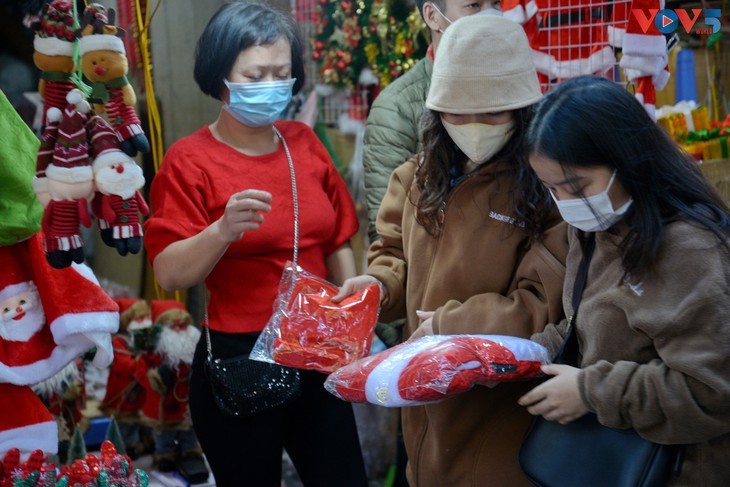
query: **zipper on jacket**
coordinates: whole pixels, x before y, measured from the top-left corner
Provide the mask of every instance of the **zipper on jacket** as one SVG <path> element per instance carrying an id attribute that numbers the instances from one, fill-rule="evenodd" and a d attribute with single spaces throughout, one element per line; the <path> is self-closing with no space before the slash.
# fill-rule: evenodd
<path id="1" fill-rule="evenodd" d="M 475 170 L 468 173 L 461 177 L 457 184 L 453 187 L 442 201 L 439 207 L 438 214 L 438 219 L 439 225 L 443 226 L 445 219 L 445 214 L 448 202 L 460 187 L 462 187 L 465 182 L 475 176 L 478 172 L 478 170 Z"/>

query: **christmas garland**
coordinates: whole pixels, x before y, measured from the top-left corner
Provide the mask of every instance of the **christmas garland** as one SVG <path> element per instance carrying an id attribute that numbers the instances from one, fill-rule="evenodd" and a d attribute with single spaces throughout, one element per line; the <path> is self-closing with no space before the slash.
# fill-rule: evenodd
<path id="1" fill-rule="evenodd" d="M 315 34 L 312 44 L 312 57 L 318 64 L 318 72 L 321 83 L 338 87 L 354 88 L 359 82 L 363 69 L 368 68 L 374 73 L 380 86 L 384 87 L 409 69 L 424 56 L 428 45 L 426 35 L 427 29 L 416 7 L 409 7 L 404 0 L 319 0 L 314 16 Z"/>

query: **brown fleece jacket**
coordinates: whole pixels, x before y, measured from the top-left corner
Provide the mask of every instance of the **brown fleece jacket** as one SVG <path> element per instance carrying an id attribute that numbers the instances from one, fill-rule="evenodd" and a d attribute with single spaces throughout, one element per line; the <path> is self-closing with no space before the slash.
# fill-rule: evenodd
<path id="1" fill-rule="evenodd" d="M 712 232 L 684 221 L 676 221 L 665 226 L 665 240 L 652 272 L 641 279 L 624 279 L 618 247 L 621 238 L 605 232 L 596 233 L 596 249 L 592 259 L 576 325 L 582 358 L 579 379 L 580 394 L 589 410 L 596 413 L 601 424 L 616 428 L 635 428 L 645 439 L 664 444 L 688 444 L 681 475 L 669 485 L 704 486 L 727 486 L 730 482 L 730 289 L 730 256 Z M 572 311 L 572 287 L 582 254 L 577 237 L 571 232 L 563 301 L 566 311 Z M 562 342 L 566 324 L 564 319 L 558 326 L 549 325 L 544 332 L 531 337 L 556 352 Z"/>
<path id="2" fill-rule="evenodd" d="M 441 235 L 433 238 L 415 219 L 415 208 L 410 201 L 417 201 L 418 191 L 412 184 L 416 167 L 414 159 L 395 169 L 378 215 L 377 228 L 381 238 L 370 246 L 368 273 L 382 281 L 389 291 L 381 310 L 384 321 L 406 316 L 404 338 L 408 338 L 420 324 L 415 310 L 436 311 L 432 325 L 436 334 L 481 333 L 527 337 L 562 317 L 561 297 L 564 274 L 563 262 L 567 250 L 566 225 L 554 217 L 542 244 L 533 244 L 514 216 L 509 195 L 500 189 L 508 186 L 509 181 L 498 181 L 492 165 L 483 167 L 460 182 L 449 195 Z M 408 477 L 411 487 L 511 486 L 530 485 L 517 466 L 516 453 L 530 420 L 529 414 L 517 404 L 517 399 L 530 388 L 526 383 L 499 384 L 493 389 L 482 386 L 439 403 L 403 409 L 403 430 L 409 461 Z"/>

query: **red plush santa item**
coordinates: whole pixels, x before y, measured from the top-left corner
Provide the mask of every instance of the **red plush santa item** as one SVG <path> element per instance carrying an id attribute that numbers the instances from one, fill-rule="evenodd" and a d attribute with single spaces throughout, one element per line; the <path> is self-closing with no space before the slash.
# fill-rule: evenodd
<path id="1" fill-rule="evenodd" d="M 57 108 L 50 108 L 46 114 L 46 125 L 42 134 L 36 160 L 36 174 L 33 180 L 33 188 L 41 204 L 46 207 L 51 198 L 48 192 L 48 186 L 46 172 L 47 167 L 52 161 L 56 143 L 58 136 L 58 126 L 62 116 L 62 112 Z"/>
<path id="2" fill-rule="evenodd" d="M 21 459 L 26 458 L 32 452 L 39 449 L 48 454 L 56 454 L 58 442 L 57 431 L 57 425 L 50 413 L 33 391 L 27 386 L 19 386 L 0 382 L 0 396 L 4 405 L 0 418 L 0 457 L 4 456 L 11 449 L 18 448 Z"/>
<path id="3" fill-rule="evenodd" d="M 136 378 L 145 390 L 145 400 L 140 413 L 142 422 L 158 431 L 169 430 L 185 430 L 192 426 L 188 406 L 190 369 L 196 345 L 200 337 L 200 332 L 193 324 L 192 318 L 182 303 L 174 300 L 152 300 L 151 304 L 153 323 L 163 328 L 155 346 L 154 352 L 142 354 L 138 362 Z"/>
<path id="4" fill-rule="evenodd" d="M 94 363 L 102 368 L 108 366 L 112 361 L 111 334 L 116 331 L 119 321 L 117 305 L 104 292 L 88 267 L 79 264 L 59 271 L 50 267 L 43 255 L 42 238 L 40 232 L 29 239 L 11 246 L 0 247 L 0 267 L 4 270 L 0 277 L 0 301 L 3 309 L 0 355 L 0 381 L 21 385 L 37 383 L 54 375 L 76 357 L 95 346 L 97 350 Z"/>
<path id="5" fill-rule="evenodd" d="M 143 231 L 138 214 L 149 215 L 149 207 L 138 190 L 144 186 L 145 181 L 142 170 L 136 162 L 114 145 L 116 138 L 110 126 L 96 122 L 89 132 L 92 140 L 93 166 L 97 196 L 92 204 L 92 209 L 99 220 L 102 231 L 111 231 L 102 239 L 109 245 L 113 245 L 122 256 L 129 252 L 135 254 L 141 250 Z M 100 142 L 102 147 L 94 147 Z"/>
<path id="6" fill-rule="evenodd" d="M 549 363 L 546 349 L 537 343 L 521 338 L 497 335 L 432 335 L 409 341 L 370 357 L 365 358 L 338 370 L 329 376 L 325 383 L 325 389 L 344 400 L 352 402 L 365 402 L 388 407 L 397 407 L 419 405 L 442 400 L 470 389 L 475 385 L 527 379 L 539 375 L 541 365 Z"/>
<path id="7" fill-rule="evenodd" d="M 254 348 L 251 358 L 266 361 L 272 361 L 285 366 L 329 373 L 368 355 L 379 311 L 380 295 L 378 286 L 370 286 L 337 303 L 332 302 L 332 297 L 338 294 L 339 290 L 336 286 L 303 270 L 292 275 L 291 266 L 287 266 L 284 272 L 277 306 L 284 305 L 284 309 L 275 312 Z M 290 282 L 295 276 L 296 280 L 290 293 Z M 270 351 L 266 345 L 273 338 Z"/>

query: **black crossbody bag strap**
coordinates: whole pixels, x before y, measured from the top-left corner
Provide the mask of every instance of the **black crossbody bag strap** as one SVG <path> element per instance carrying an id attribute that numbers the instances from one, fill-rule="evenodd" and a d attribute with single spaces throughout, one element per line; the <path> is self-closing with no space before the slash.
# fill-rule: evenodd
<path id="1" fill-rule="evenodd" d="M 577 366 L 579 352 L 578 351 L 578 343 L 575 331 L 575 324 L 579 307 L 587 281 L 589 267 L 595 248 L 595 234 L 589 233 L 584 242 L 583 249 L 583 256 L 579 266 L 573 288 L 572 303 L 572 314 L 568 320 L 567 330 L 564 342 L 553 362 L 556 363 Z"/>

